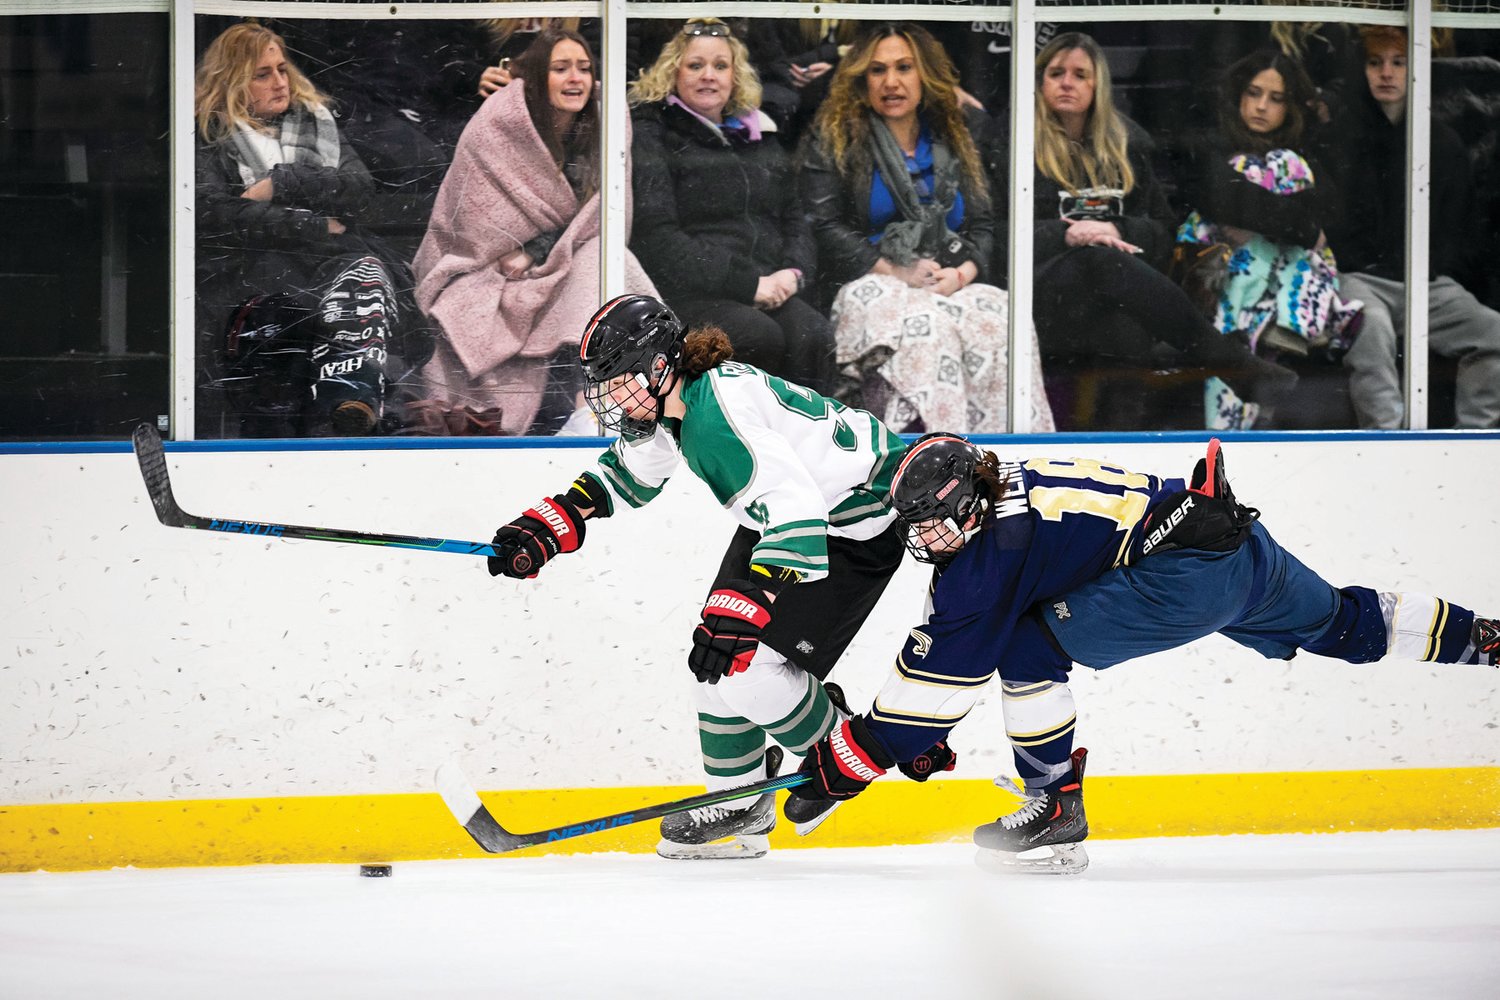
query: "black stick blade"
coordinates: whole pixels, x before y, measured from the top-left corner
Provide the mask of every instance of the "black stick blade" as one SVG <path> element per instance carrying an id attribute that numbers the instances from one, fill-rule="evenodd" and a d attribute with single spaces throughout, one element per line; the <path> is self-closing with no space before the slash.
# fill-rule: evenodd
<path id="1" fill-rule="evenodd" d="M 165 525 L 175 527 L 186 527 L 186 519 L 173 494 L 161 439 L 156 429 L 149 424 L 143 423 L 136 428 L 132 436 L 132 442 L 146 487 L 159 521 Z"/>

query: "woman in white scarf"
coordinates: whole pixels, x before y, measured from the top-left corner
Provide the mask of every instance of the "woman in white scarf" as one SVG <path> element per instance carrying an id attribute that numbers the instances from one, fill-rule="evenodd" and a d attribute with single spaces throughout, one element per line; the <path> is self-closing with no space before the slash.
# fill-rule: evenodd
<path id="1" fill-rule="evenodd" d="M 341 137 L 327 101 L 287 58 L 281 37 L 258 23 L 245 22 L 231 26 L 211 43 L 201 59 L 196 79 L 195 116 L 201 140 L 196 163 L 200 331 L 199 360 L 205 388 L 228 389 L 201 399 L 199 431 L 207 436 L 249 434 L 370 433 L 383 413 L 389 348 L 416 355 L 422 352 L 391 342 L 406 310 L 396 292 L 411 285 L 402 265 L 356 227 L 373 191 L 368 171 Z"/>

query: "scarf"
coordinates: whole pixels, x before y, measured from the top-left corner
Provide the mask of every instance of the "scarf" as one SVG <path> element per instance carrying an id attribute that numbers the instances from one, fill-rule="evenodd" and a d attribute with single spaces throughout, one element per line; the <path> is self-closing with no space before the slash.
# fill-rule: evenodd
<path id="1" fill-rule="evenodd" d="M 697 112 L 679 99 L 676 94 L 669 94 L 665 103 L 678 107 L 714 131 L 727 146 L 732 142 L 741 144 L 759 142 L 763 134 L 763 125 L 761 121 L 761 112 L 757 109 L 751 111 L 743 117 L 734 115 L 726 116 L 722 123 L 716 123 Z"/>
<path id="2" fill-rule="evenodd" d="M 286 163 L 338 168 L 340 158 L 340 143 L 336 124 L 330 112 L 325 107 L 318 106 L 294 107 L 280 117 L 278 134 L 271 135 L 247 122 L 238 122 L 231 137 L 232 155 L 238 166 L 241 179 L 246 188 L 269 175 L 274 166 Z"/>
<path id="3" fill-rule="evenodd" d="M 946 144 L 934 136 L 931 142 L 933 165 L 933 198 L 929 203 L 923 204 L 913 182 L 907 159 L 883 119 L 871 111 L 870 145 L 873 161 L 892 196 L 901 219 L 887 224 L 878 243 L 881 255 L 898 266 L 908 265 L 921 256 L 934 257 L 957 236 L 946 226 L 946 216 L 953 206 L 959 187 L 959 164 Z"/>

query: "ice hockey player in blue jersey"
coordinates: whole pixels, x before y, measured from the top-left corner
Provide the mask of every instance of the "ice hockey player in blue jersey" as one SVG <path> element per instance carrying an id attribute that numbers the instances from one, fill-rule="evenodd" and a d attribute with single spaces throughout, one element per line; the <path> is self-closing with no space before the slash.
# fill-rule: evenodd
<path id="1" fill-rule="evenodd" d="M 603 305 L 581 338 L 580 361 L 587 379 L 586 399 L 604 428 L 621 434 L 565 492 L 539 502 L 496 532 L 489 572 L 518 579 L 533 577 L 550 558 L 579 549 L 589 521 L 648 504 L 683 464 L 703 481 L 738 524 L 692 637 L 690 654 L 706 785 L 712 790 L 744 784 L 773 775 L 782 753 L 767 737 L 799 756 L 848 714 L 835 685 L 822 683 L 874 606 L 904 556 L 902 534 L 889 501 L 890 481 L 907 444 L 873 416 L 734 360 L 726 334 L 710 327 L 688 332 L 670 308 L 653 297 L 626 294 Z M 774 794 L 669 815 L 662 820 L 658 854 L 671 859 L 748 858 L 764 856 L 776 817 Z"/>
<path id="2" fill-rule="evenodd" d="M 1020 808 L 974 831 L 983 866 L 1073 874 L 1087 866 L 1082 783 L 1086 750 L 1074 749 L 1075 707 L 1067 682 L 1073 662 L 1098 670 L 1218 632 L 1270 658 L 1290 658 L 1300 650 L 1359 663 L 1394 657 L 1429 661 L 1495 665 L 1500 648 L 1500 622 L 1443 600 L 1419 594 L 1333 587 L 1276 543 L 1253 510 L 1238 503 L 1229 487 L 1218 440 L 1213 440 L 1188 485 L 1088 460 L 1004 462 L 955 435 L 935 434 L 917 440 L 896 472 L 892 496 L 912 553 L 935 566 L 927 622 L 912 630 L 870 712 L 843 722 L 809 751 L 802 766 L 815 780 L 792 789 L 790 800 L 832 805 L 855 795 L 896 763 L 922 759 L 926 771 L 952 765 L 945 738 L 972 708 L 992 674 L 1000 675 L 1004 722 L 1024 789 Z"/>

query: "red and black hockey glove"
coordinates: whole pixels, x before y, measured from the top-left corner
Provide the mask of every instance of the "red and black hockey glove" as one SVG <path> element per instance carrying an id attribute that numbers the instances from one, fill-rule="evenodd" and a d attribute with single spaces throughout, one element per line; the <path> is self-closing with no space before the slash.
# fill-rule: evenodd
<path id="1" fill-rule="evenodd" d="M 862 716 L 856 716 L 841 723 L 826 737 L 810 748 L 798 772 L 813 773 L 812 781 L 790 788 L 789 794 L 805 799 L 822 800 L 842 800 L 854 797 L 894 765 L 894 761 L 880 746 L 868 729 Z"/>
<path id="2" fill-rule="evenodd" d="M 944 740 L 939 742 L 911 761 L 898 763 L 897 767 L 905 776 L 915 781 L 923 782 L 936 773 L 954 770 L 956 765 L 956 753 Z"/>
<path id="3" fill-rule="evenodd" d="M 497 554 L 486 559 L 489 572 L 493 577 L 502 575 L 513 578 L 534 578 L 545 563 L 558 554 L 576 551 L 582 545 L 585 534 L 585 520 L 573 502 L 562 494 L 539 502 L 520 516 L 497 530 L 493 542 Z"/>
<path id="4" fill-rule="evenodd" d="M 688 664 L 698 681 L 713 684 L 723 677 L 746 669 L 758 648 L 763 630 L 770 623 L 773 592 L 747 581 L 728 581 L 709 595 L 702 612 L 702 622 L 694 631 Z"/>

